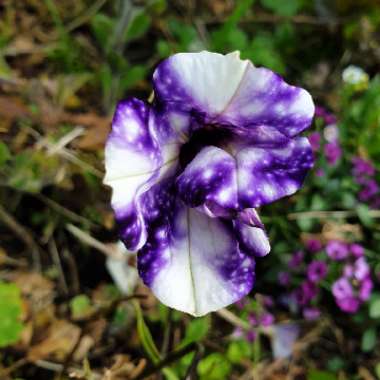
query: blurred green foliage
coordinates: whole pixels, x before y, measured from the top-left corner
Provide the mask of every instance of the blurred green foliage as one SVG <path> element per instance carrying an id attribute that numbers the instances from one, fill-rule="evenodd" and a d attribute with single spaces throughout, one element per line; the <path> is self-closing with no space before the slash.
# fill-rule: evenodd
<path id="1" fill-rule="evenodd" d="M 19 288 L 15 284 L 0 282 L 0 347 L 4 347 L 17 342 L 23 329 L 23 325 L 21 321 L 22 306 L 22 302 Z"/>

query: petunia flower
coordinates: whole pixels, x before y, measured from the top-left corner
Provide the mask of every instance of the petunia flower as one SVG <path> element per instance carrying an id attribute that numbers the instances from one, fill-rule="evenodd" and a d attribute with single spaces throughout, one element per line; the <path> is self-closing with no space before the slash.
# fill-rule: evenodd
<path id="1" fill-rule="evenodd" d="M 338 240 L 332 240 L 327 243 L 326 248 L 327 255 L 333 260 L 337 260 L 337 261 L 345 259 L 348 255 L 349 254 L 348 247 L 346 243 Z"/>
<path id="2" fill-rule="evenodd" d="M 224 55 L 208 52 L 176 54 L 163 61 L 153 73 L 154 101 L 150 104 L 134 98 L 120 102 L 116 109 L 105 152 L 106 175 L 104 182 L 113 188 L 112 203 L 122 239 L 129 250 L 138 251 L 138 271 L 144 282 L 165 305 L 198 316 L 219 309 L 239 300 L 251 290 L 254 282 L 255 257 L 265 256 L 271 250 L 265 230 L 255 209 L 296 192 L 301 186 L 313 160 L 310 146 L 307 139 L 298 135 L 310 125 L 314 110 L 313 100 L 305 90 L 286 84 L 280 76 L 265 68 L 256 68 L 250 61 L 240 59 L 237 53 Z"/>
<path id="3" fill-rule="evenodd" d="M 353 296 L 353 290 L 351 284 L 347 278 L 343 277 L 341 277 L 333 283 L 332 288 L 332 292 L 335 298 L 337 299 L 341 299 L 348 298 Z"/>
<path id="4" fill-rule="evenodd" d="M 304 258 L 304 252 L 302 251 L 297 251 L 293 253 L 289 261 L 288 260 L 288 265 L 291 269 L 295 269 L 299 267 L 303 262 Z"/>
<path id="5" fill-rule="evenodd" d="M 307 276 L 310 282 L 314 283 L 318 283 L 319 282 L 326 277 L 328 269 L 326 263 L 322 261 L 314 260 L 309 265 L 307 269 Z"/>
<path id="6" fill-rule="evenodd" d="M 355 243 L 352 243 L 349 248 L 351 253 L 355 258 L 359 258 L 364 256 L 365 250 L 364 252 L 364 247 L 359 244 Z"/>

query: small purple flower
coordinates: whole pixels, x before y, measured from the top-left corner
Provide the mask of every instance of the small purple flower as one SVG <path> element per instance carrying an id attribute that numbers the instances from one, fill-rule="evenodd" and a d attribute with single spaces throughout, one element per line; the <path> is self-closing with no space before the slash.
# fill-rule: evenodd
<path id="1" fill-rule="evenodd" d="M 371 200 L 370 207 L 373 209 L 379 209 L 380 207 L 380 195 L 377 196 L 373 198 L 375 199 Z"/>
<path id="2" fill-rule="evenodd" d="M 304 281 L 299 288 L 297 288 L 294 292 L 294 298 L 297 304 L 301 306 L 305 306 L 306 305 L 314 298 L 315 298 L 318 293 L 318 290 L 314 283 L 313 283 L 309 281 Z"/>
<path id="3" fill-rule="evenodd" d="M 304 252 L 302 251 L 296 251 L 292 256 L 288 263 L 288 266 L 293 269 L 295 269 L 299 267 L 303 262 L 304 258 Z"/>
<path id="4" fill-rule="evenodd" d="M 353 290 L 351 284 L 346 277 L 341 277 L 333 283 L 332 288 L 332 292 L 335 298 L 339 300 L 351 297 L 353 297 Z"/>
<path id="5" fill-rule="evenodd" d="M 325 116 L 325 123 L 328 125 L 332 125 L 337 123 L 337 119 L 336 116 L 330 113 L 327 113 Z"/>
<path id="6" fill-rule="evenodd" d="M 275 305 L 275 301 L 274 301 L 273 297 L 267 295 L 263 297 L 263 305 L 268 308 L 273 307 Z"/>
<path id="7" fill-rule="evenodd" d="M 324 118 L 327 112 L 326 112 L 325 108 L 317 105 L 315 108 L 315 116 L 317 117 Z"/>
<path id="8" fill-rule="evenodd" d="M 379 192 L 379 187 L 376 181 L 374 180 L 368 180 L 362 190 L 360 191 L 358 196 L 359 200 L 360 200 L 364 202 L 368 201 L 375 195 Z"/>
<path id="9" fill-rule="evenodd" d="M 353 268 L 353 276 L 359 281 L 361 281 L 368 277 L 370 273 L 370 269 L 369 266 L 364 257 L 359 257 L 355 262 Z"/>
<path id="10" fill-rule="evenodd" d="M 340 146 L 338 142 L 334 141 L 336 142 L 327 143 L 324 147 L 324 151 L 326 158 L 327 161 L 329 165 L 335 165 L 336 163 L 340 158 L 342 154 L 342 151 Z"/>
<path id="11" fill-rule="evenodd" d="M 288 272 L 279 272 L 278 276 L 278 280 L 280 284 L 280 285 L 284 286 L 288 286 L 290 283 L 290 273 Z"/>
<path id="12" fill-rule="evenodd" d="M 349 313 L 353 313 L 357 312 L 361 304 L 359 300 L 353 297 L 346 297 L 348 298 L 336 299 L 336 302 L 339 308 L 343 311 Z"/>
<path id="13" fill-rule="evenodd" d="M 271 313 L 265 312 L 267 313 L 262 314 L 260 318 L 260 324 L 265 327 L 271 326 L 274 322 L 274 317 Z"/>
<path id="14" fill-rule="evenodd" d="M 363 256 L 364 256 L 364 248 L 360 244 L 354 243 L 349 246 L 349 250 L 351 253 L 355 258 L 359 258 Z"/>
<path id="15" fill-rule="evenodd" d="M 370 298 L 373 287 L 373 283 L 372 279 L 369 276 L 362 280 L 362 281 L 359 288 L 359 294 L 358 296 L 361 301 L 366 301 Z"/>
<path id="16" fill-rule="evenodd" d="M 243 310 L 246 306 L 248 302 L 249 301 L 245 298 L 243 298 L 241 299 L 236 302 L 235 301 L 235 305 L 239 310 Z"/>
<path id="17" fill-rule="evenodd" d="M 315 260 L 310 263 L 307 269 L 307 276 L 310 282 L 315 283 L 317 283 L 323 279 L 324 279 L 327 274 L 327 266 L 325 262 Z"/>
<path id="18" fill-rule="evenodd" d="M 317 319 L 320 317 L 321 313 L 319 309 L 315 307 L 308 307 L 303 309 L 303 315 L 306 320 L 310 320 L 312 321 Z"/>
<path id="19" fill-rule="evenodd" d="M 240 327 L 236 327 L 233 332 L 232 334 L 232 338 L 236 339 L 240 339 L 243 338 L 244 334 L 244 330 Z"/>
<path id="20" fill-rule="evenodd" d="M 354 269 L 353 265 L 349 264 L 346 264 L 343 269 L 343 276 L 347 278 L 352 278 L 354 274 Z"/>
<path id="21" fill-rule="evenodd" d="M 248 321 L 251 326 L 256 326 L 258 324 L 258 320 L 256 314 L 254 313 L 249 313 L 248 318 L 247 316 Z"/>
<path id="22" fill-rule="evenodd" d="M 307 250 L 313 253 L 317 252 L 321 250 L 322 250 L 323 246 L 320 240 L 313 238 L 309 239 L 308 239 L 305 244 Z"/>
<path id="23" fill-rule="evenodd" d="M 256 339 L 257 337 L 257 333 L 253 330 L 251 330 L 246 333 L 246 339 L 249 343 L 253 343 Z"/>
<path id="24" fill-rule="evenodd" d="M 265 68 L 257 68 L 249 60 L 240 60 L 238 52 L 225 55 L 204 51 L 199 53 L 178 53 L 162 61 L 153 73 L 154 102 L 150 103 L 133 98 L 122 101 L 117 105 L 105 150 L 106 175 L 103 182 L 113 189 L 111 202 L 122 239 L 128 249 L 137 253 L 139 275 L 161 302 L 173 308 L 198 316 L 220 309 L 244 297 L 252 289 L 255 278 L 255 257 L 261 257 L 269 253 L 270 247 L 267 235 L 255 209 L 295 193 L 301 186 L 313 163 L 313 153 L 307 138 L 299 135 L 310 126 L 315 107 L 308 91 L 287 84 L 280 76 Z"/>
<path id="25" fill-rule="evenodd" d="M 338 240 L 332 240 L 327 243 L 326 248 L 327 255 L 333 260 L 337 260 L 337 261 L 345 259 L 348 255 L 349 251 L 348 252 L 348 247 L 346 243 Z"/>
<path id="26" fill-rule="evenodd" d="M 312 132 L 308 137 L 309 142 L 313 151 L 317 151 L 320 149 L 321 137 L 319 133 L 317 132 Z"/>
<path id="27" fill-rule="evenodd" d="M 327 125 L 330 124 L 336 124 L 337 120 L 335 116 L 324 108 L 325 107 L 317 106 L 315 108 L 315 116 L 318 117 L 322 118 Z"/>
<path id="28" fill-rule="evenodd" d="M 354 171 L 354 175 L 359 176 L 365 175 L 369 176 L 373 176 L 375 173 L 375 168 L 373 164 L 369 161 L 363 159 L 359 157 L 355 157 L 352 161 L 354 166 L 353 173 Z"/>

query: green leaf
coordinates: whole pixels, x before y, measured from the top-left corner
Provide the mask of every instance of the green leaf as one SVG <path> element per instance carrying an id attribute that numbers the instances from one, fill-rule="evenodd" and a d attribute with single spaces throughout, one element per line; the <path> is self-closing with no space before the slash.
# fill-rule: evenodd
<path id="1" fill-rule="evenodd" d="M 307 378 L 309 380 L 337 380 L 337 378 L 335 375 L 335 374 L 325 371 L 314 370 L 310 370 Z"/>
<path id="2" fill-rule="evenodd" d="M 252 351 L 251 344 L 244 340 L 240 340 L 236 341 L 233 341 L 233 342 L 229 344 L 227 352 L 227 357 L 232 363 L 236 363 L 236 364 L 240 363 L 243 358 L 249 358 L 251 355 Z"/>
<path id="3" fill-rule="evenodd" d="M 242 52 L 242 57 L 250 59 L 255 65 L 261 65 L 269 68 L 281 74 L 284 74 L 286 70 L 286 67 L 281 56 L 278 51 L 274 43 L 273 36 L 268 33 L 262 33 L 257 35 L 252 41 L 250 47 L 243 51 Z"/>
<path id="4" fill-rule="evenodd" d="M 138 334 L 144 349 L 149 357 L 153 363 L 157 363 L 161 360 L 160 356 L 159 351 L 156 346 L 153 339 L 148 327 L 145 323 L 139 304 L 135 301 L 134 304 L 136 313 L 137 323 L 137 328 Z"/>
<path id="5" fill-rule="evenodd" d="M 161 58 L 166 57 L 170 55 L 172 50 L 168 42 L 164 40 L 159 40 L 157 43 L 156 47 L 159 55 Z"/>
<path id="6" fill-rule="evenodd" d="M 211 317 L 207 316 L 206 317 L 198 318 L 192 320 L 189 324 L 186 329 L 185 336 L 181 343 L 180 342 L 180 347 L 183 347 L 191 343 L 200 341 L 201 340 L 206 336 L 210 328 L 210 318 Z"/>
<path id="7" fill-rule="evenodd" d="M 108 44 L 109 38 L 112 34 L 113 29 L 115 24 L 115 20 L 106 15 L 102 13 L 98 13 L 92 17 L 90 25 L 93 33 L 99 44 L 105 52 Z"/>
<path id="8" fill-rule="evenodd" d="M 327 363 L 327 367 L 330 371 L 335 372 L 336 372 L 344 368 L 345 367 L 345 363 L 343 359 L 342 358 L 338 356 L 335 356 L 330 359 L 329 359 Z"/>
<path id="9" fill-rule="evenodd" d="M 17 342 L 23 329 L 23 325 L 20 320 L 22 309 L 22 302 L 19 288 L 15 284 L 0 282 L 0 347 L 4 347 Z"/>
<path id="10" fill-rule="evenodd" d="M 247 13 L 254 2 L 254 0 L 241 0 L 236 2 L 237 3 L 232 14 L 229 16 L 223 26 L 216 30 L 211 33 L 211 45 L 214 50 L 224 52 L 234 50 L 241 50 L 246 47 L 247 41 L 247 37 L 245 33 L 238 28 L 238 24 L 241 18 Z"/>
<path id="11" fill-rule="evenodd" d="M 367 352 L 371 351 L 374 347 L 377 341 L 377 332 L 375 327 L 373 327 L 368 329 L 363 333 L 362 338 L 361 345 L 362 351 Z"/>
<path id="12" fill-rule="evenodd" d="M 231 365 L 222 354 L 218 353 L 212 353 L 204 359 L 199 362 L 197 370 L 201 380 L 214 380 L 227 379 L 229 374 L 231 370 Z"/>
<path id="13" fill-rule="evenodd" d="M 125 41 L 129 41 L 135 39 L 141 38 L 147 31 L 149 28 L 151 23 L 151 19 L 149 15 L 148 15 L 144 12 L 139 12 L 133 19 L 130 23 L 125 36 Z"/>
<path id="14" fill-rule="evenodd" d="M 129 89 L 136 85 L 139 82 L 145 77 L 147 70 L 146 66 L 140 65 L 136 65 L 128 68 L 124 75 L 121 78 L 121 90 L 124 91 Z"/>
<path id="15" fill-rule="evenodd" d="M 357 213 L 358 216 L 360 220 L 365 226 L 370 227 L 373 225 L 374 221 L 370 214 L 369 213 L 370 209 L 367 205 L 363 204 L 359 204 L 356 209 Z"/>
<path id="16" fill-rule="evenodd" d="M 280 15 L 285 16 L 292 16 L 296 14 L 302 7 L 303 5 L 303 1 L 301 0 L 261 0 L 261 2 L 262 6 Z"/>
<path id="17" fill-rule="evenodd" d="M 380 380 L 380 363 L 377 363 L 375 366 L 375 372 L 378 379 Z"/>
<path id="18" fill-rule="evenodd" d="M 91 301 L 87 295 L 83 294 L 73 297 L 70 302 L 70 306 L 71 314 L 74 319 L 79 318 L 87 314 L 91 309 Z"/>
<path id="19" fill-rule="evenodd" d="M 375 319 L 380 318 L 380 295 L 378 294 L 371 296 L 371 298 L 369 308 L 369 313 L 370 317 Z"/>
<path id="20" fill-rule="evenodd" d="M 320 211 L 325 209 L 326 207 L 326 202 L 325 198 L 324 198 L 318 194 L 314 194 L 312 197 L 310 208 L 311 210 L 316 211 Z"/>
<path id="21" fill-rule="evenodd" d="M 238 0 L 235 5 L 233 13 L 230 15 L 223 27 L 225 30 L 234 28 L 243 16 L 247 13 L 249 9 L 253 4 L 255 0 Z"/>
<path id="22" fill-rule="evenodd" d="M 0 142 L 0 166 L 2 166 L 5 162 L 11 158 L 11 154 L 6 144 L 2 142 Z"/>

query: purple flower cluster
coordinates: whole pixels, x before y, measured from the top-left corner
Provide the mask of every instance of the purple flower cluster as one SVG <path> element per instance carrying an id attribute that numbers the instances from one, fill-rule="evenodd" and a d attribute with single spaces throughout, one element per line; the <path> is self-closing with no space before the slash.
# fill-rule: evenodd
<path id="1" fill-rule="evenodd" d="M 336 303 L 342 311 L 349 313 L 355 313 L 363 302 L 369 299 L 373 287 L 373 283 L 370 274 L 370 268 L 364 256 L 364 248 L 358 244 L 353 244 L 349 245 L 342 242 L 331 241 L 326 248 L 327 253 L 328 252 L 328 248 L 332 246 L 335 253 L 337 252 L 336 247 L 339 247 L 339 252 L 342 254 L 344 251 L 344 264 L 341 277 L 336 280 L 332 285 L 332 290 Z M 338 259 L 336 255 L 329 258 L 335 258 L 335 260 L 342 260 L 342 255 L 341 254 Z"/>
<path id="2" fill-rule="evenodd" d="M 335 116 L 322 107 L 316 106 L 315 116 L 323 120 L 325 126 L 322 134 L 316 131 L 311 133 L 308 137 L 311 146 L 314 152 L 319 152 L 323 147 L 323 153 L 326 159 L 327 163 L 331 166 L 335 165 L 342 155 L 342 150 L 340 146 L 339 139 L 339 134 L 338 129 L 336 124 L 337 120 Z"/>
<path id="3" fill-rule="evenodd" d="M 364 247 L 356 243 L 351 244 L 338 240 L 331 240 L 324 246 L 320 240 L 312 238 L 305 242 L 305 251 L 300 250 L 295 252 L 288 261 L 288 271 L 283 271 L 278 274 L 278 283 L 287 289 L 286 294 L 281 297 L 282 302 L 292 310 L 296 312 L 301 312 L 305 319 L 312 320 L 319 318 L 320 314 L 319 304 L 322 287 L 322 281 L 333 281 L 331 289 L 337 305 L 343 312 L 352 313 L 357 311 L 362 303 L 369 298 L 373 287 L 369 266 L 364 255 Z M 334 273 L 339 273 L 340 277 L 334 279 Z M 327 280 L 330 267 L 332 267 L 331 274 Z M 311 262 L 308 256 L 312 257 Z"/>
<path id="4" fill-rule="evenodd" d="M 235 303 L 235 306 L 239 309 L 247 313 L 246 318 L 251 328 L 249 331 L 245 331 L 239 327 L 235 329 L 233 333 L 233 337 L 238 338 L 243 338 L 252 343 L 257 337 L 257 328 L 262 327 L 268 327 L 273 325 L 275 321 L 275 316 L 268 310 L 274 306 L 274 300 L 269 296 L 260 296 L 257 300 L 253 307 L 247 300 L 243 301 L 241 300 Z"/>
<path id="5" fill-rule="evenodd" d="M 372 162 L 359 157 L 354 157 L 352 161 L 353 167 L 352 173 L 355 181 L 360 186 L 360 190 L 358 194 L 358 199 L 362 202 L 366 203 L 372 208 L 380 208 L 380 188 L 375 178 L 376 170 Z"/>
<path id="6" fill-rule="evenodd" d="M 304 318 L 310 320 L 314 320 L 320 317 L 320 309 L 316 306 L 319 293 L 320 293 L 320 282 L 327 276 L 328 270 L 327 264 L 323 261 L 318 259 L 314 259 L 306 265 L 305 252 L 301 250 L 298 250 L 292 255 L 288 262 L 289 271 L 283 271 L 278 274 L 278 280 L 279 284 L 287 288 L 291 287 L 291 282 L 293 278 L 299 277 L 303 278 L 302 282 L 295 288 L 289 289 L 290 293 L 289 296 L 282 297 L 288 306 L 302 312 Z M 311 239 L 306 242 L 305 247 L 310 253 L 315 253 L 322 250 L 323 247 L 320 241 L 316 239 Z"/>

